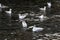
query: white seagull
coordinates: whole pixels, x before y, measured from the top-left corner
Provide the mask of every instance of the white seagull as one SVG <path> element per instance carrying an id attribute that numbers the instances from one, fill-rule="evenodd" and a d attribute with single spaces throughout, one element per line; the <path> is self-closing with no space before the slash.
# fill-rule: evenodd
<path id="1" fill-rule="evenodd" d="M 24 15 L 18 14 L 19 16 L 20 21 L 21 20 L 25 18 L 27 15 Z"/>
<path id="2" fill-rule="evenodd" d="M 27 23 L 24 21 L 22 21 L 22 24 L 23 28 L 27 28 Z"/>
<path id="3" fill-rule="evenodd" d="M 0 2 L 0 4 L 0 9 L 2 6 Z"/>
<path id="4" fill-rule="evenodd" d="M 9 9 L 9 11 L 5 11 L 7 14 L 11 16 L 12 10 L 13 9 Z"/>
<path id="5" fill-rule="evenodd" d="M 24 31 L 28 30 L 27 29 L 27 23 L 24 21 L 22 21 L 22 26 Z"/>
<path id="6" fill-rule="evenodd" d="M 2 5 L 0 2 L 0 8 L 7 8 L 9 7 Z"/>
<path id="7" fill-rule="evenodd" d="M 48 8 L 51 8 L 51 2 L 47 2 Z"/>
<path id="8" fill-rule="evenodd" d="M 43 7 L 45 8 L 40 8 L 40 10 L 45 11 L 46 10 L 46 6 Z"/>
<path id="9" fill-rule="evenodd" d="M 0 3 L 0 11 L 2 11 L 2 8 L 7 8 L 7 6 L 5 6 Z"/>
<path id="10" fill-rule="evenodd" d="M 36 25 L 28 27 L 33 29 L 31 30 L 34 32 L 38 32 L 43 30 L 45 28 L 37 27 L 36 26 Z"/>
<path id="11" fill-rule="evenodd" d="M 47 19 L 50 19 L 46 16 L 42 15 L 37 17 L 40 19 L 41 23 L 42 22 Z"/>

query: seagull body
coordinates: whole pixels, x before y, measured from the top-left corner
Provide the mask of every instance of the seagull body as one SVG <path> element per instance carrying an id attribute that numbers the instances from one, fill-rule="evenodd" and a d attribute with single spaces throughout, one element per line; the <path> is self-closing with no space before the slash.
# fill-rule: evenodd
<path id="1" fill-rule="evenodd" d="M 9 9 L 9 11 L 5 11 L 7 14 L 11 16 L 12 10 L 13 9 Z"/>
<path id="2" fill-rule="evenodd" d="M 33 29 L 31 30 L 34 32 L 38 32 L 43 30 L 45 28 L 37 27 L 35 25 L 33 26 L 28 27 Z"/>

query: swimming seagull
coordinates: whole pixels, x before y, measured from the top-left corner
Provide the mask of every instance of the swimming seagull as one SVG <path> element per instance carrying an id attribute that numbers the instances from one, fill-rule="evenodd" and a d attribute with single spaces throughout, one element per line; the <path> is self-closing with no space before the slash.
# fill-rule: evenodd
<path id="1" fill-rule="evenodd" d="M 25 31 L 27 28 L 27 23 L 24 21 L 22 21 L 22 26 Z"/>
<path id="2" fill-rule="evenodd" d="M 43 7 L 45 8 L 41 8 L 39 9 L 45 11 L 46 10 L 46 6 Z"/>
<path id="3" fill-rule="evenodd" d="M 23 30 L 26 31 L 27 27 L 27 22 L 26 24 L 25 20 L 23 20 L 27 15 L 28 14 L 23 15 L 21 14 L 17 14 L 19 15 L 19 19 L 22 23 Z"/>
<path id="4" fill-rule="evenodd" d="M 2 11 L 2 8 L 7 8 L 9 7 L 2 5 L 0 2 L 0 11 Z"/>
<path id="5" fill-rule="evenodd" d="M 9 9 L 9 11 L 5 11 L 7 14 L 11 16 L 12 10 L 13 9 Z"/>
<path id="6" fill-rule="evenodd" d="M 27 15 L 23 15 L 19 14 L 19 18 L 20 20 L 24 19 Z"/>
<path id="7" fill-rule="evenodd" d="M 27 27 L 27 23 L 24 21 L 22 21 L 22 25 L 23 27 Z"/>
<path id="8" fill-rule="evenodd" d="M 47 2 L 48 8 L 51 8 L 51 2 Z"/>
<path id="9" fill-rule="evenodd" d="M 7 8 L 9 7 L 2 5 L 0 2 L 0 8 Z"/>
<path id="10" fill-rule="evenodd" d="M 42 30 L 45 28 L 37 27 L 36 26 L 36 25 L 28 27 L 33 29 L 31 30 L 34 32 L 44 31 Z"/>
<path id="11" fill-rule="evenodd" d="M 41 15 L 42 16 L 38 16 L 38 17 L 42 23 L 44 20 L 50 19 L 47 17 L 47 16 Z"/>

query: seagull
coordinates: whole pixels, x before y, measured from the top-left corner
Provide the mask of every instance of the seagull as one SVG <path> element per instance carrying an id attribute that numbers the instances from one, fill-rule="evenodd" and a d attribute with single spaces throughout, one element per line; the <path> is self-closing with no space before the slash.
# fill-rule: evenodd
<path id="1" fill-rule="evenodd" d="M 22 25 L 23 27 L 27 27 L 27 23 L 24 21 L 22 21 Z"/>
<path id="2" fill-rule="evenodd" d="M 2 11 L 1 7 L 1 3 L 0 6 L 0 11 Z"/>
<path id="3" fill-rule="evenodd" d="M 51 2 L 47 2 L 48 8 L 51 8 Z"/>
<path id="4" fill-rule="evenodd" d="M 8 40 L 6 37 L 4 40 Z"/>
<path id="5" fill-rule="evenodd" d="M 7 8 L 9 7 L 2 5 L 0 2 L 0 8 Z"/>
<path id="6" fill-rule="evenodd" d="M 45 8 L 41 8 L 39 9 L 45 11 L 46 10 L 46 6 L 43 7 Z"/>
<path id="7" fill-rule="evenodd" d="M 40 19 L 41 23 L 42 22 L 47 19 L 50 19 L 46 16 L 42 15 L 37 17 Z"/>
<path id="8" fill-rule="evenodd" d="M 22 21 L 22 26 L 24 31 L 27 30 L 27 23 L 24 21 Z"/>
<path id="9" fill-rule="evenodd" d="M 29 14 L 25 13 L 27 14 L 22 15 L 24 14 L 17 14 L 19 15 L 19 19 L 22 23 L 23 30 L 26 31 L 27 29 L 27 22 L 26 24 L 25 20 L 22 20 Z"/>
<path id="10" fill-rule="evenodd" d="M 2 11 L 2 8 L 7 8 L 9 7 L 2 5 L 0 2 L 0 11 Z"/>
<path id="11" fill-rule="evenodd" d="M 0 2 L 0 4 L 0 9 L 2 6 Z"/>
<path id="12" fill-rule="evenodd" d="M 9 11 L 5 11 L 7 14 L 11 16 L 12 10 L 13 9 L 9 9 Z"/>
<path id="13" fill-rule="evenodd" d="M 38 27 L 37 28 L 35 24 L 34 26 L 30 26 L 28 29 L 32 28 L 33 33 L 34 32 L 38 32 L 43 30 L 45 28 Z"/>
<path id="14" fill-rule="evenodd" d="M 27 15 L 23 15 L 19 14 L 19 18 L 20 20 L 24 19 Z"/>

